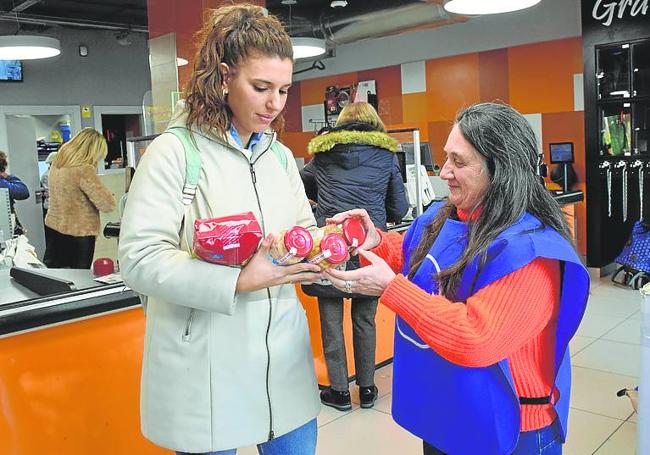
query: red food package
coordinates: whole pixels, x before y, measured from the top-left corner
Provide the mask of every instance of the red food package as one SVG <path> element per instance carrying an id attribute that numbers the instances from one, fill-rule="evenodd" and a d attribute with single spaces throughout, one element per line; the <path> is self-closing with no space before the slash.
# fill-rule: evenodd
<path id="1" fill-rule="evenodd" d="M 219 218 L 199 219 L 194 222 L 194 229 L 193 250 L 195 255 L 206 261 L 213 263 L 233 266 L 244 265 L 254 254 L 263 236 L 259 223 L 252 212 L 238 214 Z"/>

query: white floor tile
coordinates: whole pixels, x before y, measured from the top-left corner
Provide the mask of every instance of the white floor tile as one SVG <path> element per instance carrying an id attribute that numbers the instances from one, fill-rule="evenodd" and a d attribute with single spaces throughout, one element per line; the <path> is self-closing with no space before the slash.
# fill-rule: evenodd
<path id="1" fill-rule="evenodd" d="M 623 322 L 627 318 L 622 316 L 611 316 L 591 313 L 587 311 L 575 335 L 581 336 L 599 338 Z"/>
<path id="2" fill-rule="evenodd" d="M 374 409 L 379 410 L 377 411 L 383 412 L 390 415 L 392 412 L 392 394 L 388 394 L 380 399 L 375 403 Z"/>
<path id="3" fill-rule="evenodd" d="M 635 455 L 636 439 L 637 424 L 626 422 L 608 439 L 602 447 L 595 452 L 595 455 Z"/>
<path id="4" fill-rule="evenodd" d="M 575 335 L 570 342 L 570 352 L 572 357 L 589 345 L 598 339 L 593 337 L 588 337 Z"/>
<path id="5" fill-rule="evenodd" d="M 570 408 L 568 436 L 567 441 L 563 448 L 563 455 L 584 455 L 593 454 L 614 432 L 623 422 L 620 420 Z"/>
<path id="6" fill-rule="evenodd" d="M 348 411 L 340 411 L 336 409 L 329 406 L 321 405 L 321 410 L 317 418 L 318 427 L 326 425 L 337 419 L 341 418 L 359 408 L 358 403 L 352 402 L 352 409 Z"/>
<path id="7" fill-rule="evenodd" d="M 640 350 L 640 346 L 624 343 L 615 342 L 601 339 L 594 342 L 572 357 L 572 364 L 576 366 L 595 369 L 638 378 L 639 374 Z"/>
<path id="8" fill-rule="evenodd" d="M 632 319 L 628 319 L 601 337 L 603 339 L 633 344 L 640 344 L 640 333 L 641 327 L 640 320 Z"/>
<path id="9" fill-rule="evenodd" d="M 632 410 L 629 401 L 626 397 L 617 397 L 616 392 L 620 389 L 634 385 L 636 381 L 633 377 L 626 376 L 574 366 L 572 368 L 572 376 L 571 407 L 584 411 L 624 420 L 631 416 Z"/>
<path id="10" fill-rule="evenodd" d="M 614 290 L 600 288 L 597 290 L 593 290 L 588 300 L 586 314 L 595 314 L 605 316 L 621 317 L 626 318 L 640 309 L 640 300 L 634 292 L 630 294 Z"/>
<path id="11" fill-rule="evenodd" d="M 390 415 L 371 409 L 358 409 L 342 419 L 338 419 L 320 428 L 318 441 L 317 454 L 322 455 L 355 454 L 392 455 L 422 454 L 422 441 L 397 425 Z"/>

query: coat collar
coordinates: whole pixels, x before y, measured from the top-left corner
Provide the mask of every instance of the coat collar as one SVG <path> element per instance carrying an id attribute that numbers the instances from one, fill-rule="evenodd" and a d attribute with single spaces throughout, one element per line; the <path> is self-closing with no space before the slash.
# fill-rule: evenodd
<path id="1" fill-rule="evenodd" d="M 328 151 L 338 144 L 356 144 L 369 145 L 385 149 L 391 152 L 397 151 L 399 145 L 397 141 L 386 133 L 375 131 L 355 131 L 342 130 L 338 131 L 334 131 L 320 135 L 314 138 L 309 142 L 308 149 L 309 154 L 313 154 Z"/>

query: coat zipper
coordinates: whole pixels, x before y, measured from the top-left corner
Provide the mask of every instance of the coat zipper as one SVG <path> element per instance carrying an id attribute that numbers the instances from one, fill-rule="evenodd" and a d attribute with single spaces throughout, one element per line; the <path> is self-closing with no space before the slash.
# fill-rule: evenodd
<path id="1" fill-rule="evenodd" d="M 269 441 L 274 439 L 273 416 L 270 393 L 270 371 L 271 357 L 269 343 L 269 339 L 272 317 L 272 310 L 273 306 L 271 294 L 269 288 L 267 288 L 267 297 L 269 302 L 269 306 L 267 324 L 265 336 L 265 345 L 267 353 L 266 382 L 267 401 L 269 413 L 269 428 L 268 439 Z M 253 162 L 249 162 L 249 168 L 258 206 L 260 213 L 263 232 L 266 237 L 266 232 L 264 218 L 258 191 L 256 185 L 257 180 L 254 165 L 257 160 L 268 150 L 268 148 Z"/>
<path id="2" fill-rule="evenodd" d="M 188 342 L 191 340 L 192 330 L 193 316 L 194 318 L 195 309 L 191 308 L 188 317 L 186 321 L 185 327 L 183 332 L 182 339 L 184 342 Z"/>

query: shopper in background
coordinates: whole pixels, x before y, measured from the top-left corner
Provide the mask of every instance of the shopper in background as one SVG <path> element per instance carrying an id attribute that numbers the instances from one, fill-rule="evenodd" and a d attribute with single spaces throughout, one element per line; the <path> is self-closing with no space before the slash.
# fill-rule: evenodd
<path id="1" fill-rule="evenodd" d="M 15 218 L 15 222 L 14 235 L 20 235 L 24 233 L 24 230 L 15 213 L 14 202 L 16 200 L 24 200 L 29 198 L 30 193 L 26 185 L 17 176 L 8 174 L 6 170 L 8 166 L 8 161 L 6 153 L 0 150 L 0 188 L 7 188 L 9 193 L 10 209 Z"/>
<path id="2" fill-rule="evenodd" d="M 106 140 L 100 133 L 91 128 L 85 128 L 69 141 L 62 145 L 52 162 L 48 177 L 49 208 L 45 220 L 46 228 L 50 228 L 43 262 L 49 268 L 66 268 L 89 269 L 93 258 L 96 238 L 100 229 L 100 219 L 99 212 L 109 212 L 115 209 L 115 200 L 110 190 L 104 186 L 97 174 L 98 162 L 106 157 L 107 149 Z"/>
<path id="3" fill-rule="evenodd" d="M 570 391 L 569 343 L 585 311 L 590 280 L 570 241 L 570 233 L 560 208 L 537 178 L 536 169 L 541 159 L 534 133 L 523 116 L 507 105 L 484 103 L 468 107 L 459 114 L 445 146 L 447 157 L 440 176 L 448 182 L 450 193 L 448 202 L 434 205 L 415 220 L 403 239 L 397 234 L 371 231 L 360 252 L 371 264 L 353 272 L 327 271 L 335 287 L 381 297 L 380 301 L 397 314 L 394 360 L 393 416 L 399 424 L 424 440 L 424 454 L 560 454 L 566 436 Z M 334 216 L 332 222 L 341 222 L 348 216 L 362 216 L 370 229 L 373 222 L 364 210 L 353 210 Z"/>
<path id="4" fill-rule="evenodd" d="M 202 29 L 194 70 L 170 127 L 187 128 L 201 156 L 201 175 L 195 198 L 186 206 L 182 200 L 186 170 L 183 144 L 170 132 L 155 139 L 144 154 L 133 180 L 122 221 L 119 253 L 122 276 L 129 286 L 148 297 L 141 393 L 141 425 L 144 436 L 159 445 L 183 453 L 235 454 L 237 448 L 257 444 L 261 454 L 313 455 L 316 447 L 316 418 L 320 406 L 305 312 L 297 298 L 293 282 L 318 280 L 320 267 L 310 264 L 275 266 L 268 258 L 273 234 L 296 225 L 311 227 L 316 225 L 291 151 L 277 143 L 287 162 L 272 150 L 292 79 L 293 53 L 290 39 L 278 20 L 259 6 L 237 5 L 214 9 Z M 213 264 L 193 258 L 191 244 L 195 219 L 233 215 L 251 210 L 267 235 L 251 260 L 241 268 Z"/>
<path id="5" fill-rule="evenodd" d="M 403 182 L 395 153 L 398 148 L 398 142 L 387 134 L 383 122 L 373 107 L 364 101 L 347 105 L 338 116 L 336 127 L 310 141 L 308 149 L 313 158 L 301 172 L 308 197 L 317 202 L 315 214 L 318 225 L 323 227 L 326 219 L 342 211 L 355 208 L 364 208 L 375 226 L 385 231 L 389 222 L 399 222 L 406 213 L 409 207 Z M 314 284 L 302 287 L 306 294 L 318 296 L 323 348 L 331 385 L 320 393 L 322 403 L 340 410 L 352 409 L 348 383 L 348 371 L 343 329 L 343 299 L 346 294 L 331 286 Z M 355 367 L 361 407 L 368 408 L 373 406 L 378 392 L 374 382 L 376 335 L 375 320 L 377 305 L 377 297 L 356 293 L 351 295 L 352 301 L 351 311 Z M 358 257 L 353 257 L 347 264 L 347 270 L 359 268 Z"/>

